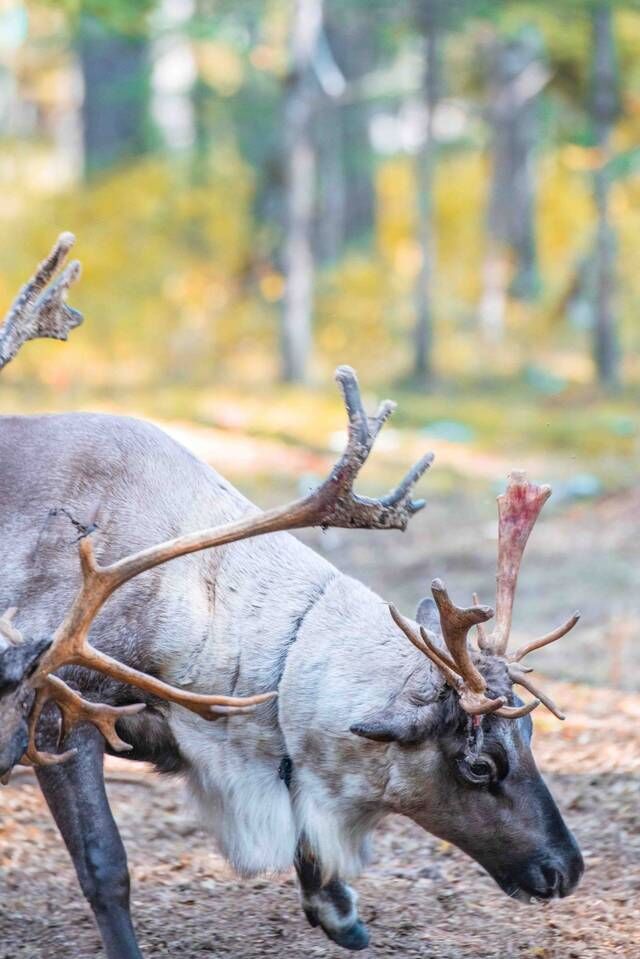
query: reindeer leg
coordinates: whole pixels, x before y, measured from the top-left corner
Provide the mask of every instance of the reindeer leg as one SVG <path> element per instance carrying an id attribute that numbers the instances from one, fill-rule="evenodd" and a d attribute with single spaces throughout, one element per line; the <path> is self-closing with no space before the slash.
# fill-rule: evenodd
<path id="1" fill-rule="evenodd" d="M 130 917 L 129 894 L 129 877 L 125 850 L 110 809 L 104 786 L 103 765 L 104 740 L 96 728 L 83 724 L 66 737 L 66 748 L 78 747 L 76 755 L 64 764 L 39 767 L 36 771 L 43 793 L 72 858 L 81 888 L 92 909 L 101 934 L 108 959 L 142 959 Z M 54 750 L 56 736 L 51 738 Z"/>
<path id="2" fill-rule="evenodd" d="M 364 950 L 369 944 L 369 935 L 366 925 L 358 918 L 357 907 L 357 896 L 354 890 L 336 876 L 323 884 L 320 866 L 316 860 L 299 846 L 296 856 L 295 866 L 300 885 L 302 905 L 306 918 L 312 927 L 320 926 L 328 938 L 344 948 L 355 951 Z"/>

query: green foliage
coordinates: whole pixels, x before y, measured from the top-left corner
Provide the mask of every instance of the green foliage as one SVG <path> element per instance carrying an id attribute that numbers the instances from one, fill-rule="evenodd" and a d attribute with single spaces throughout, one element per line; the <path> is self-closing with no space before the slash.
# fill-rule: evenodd
<path id="1" fill-rule="evenodd" d="M 50 6 L 64 13 L 68 19 L 71 26 L 75 27 L 82 16 L 94 17 L 113 30 L 125 33 L 147 33 L 149 15 L 157 7 L 156 0 L 37 0 L 33 0 L 34 7 L 41 6 Z"/>

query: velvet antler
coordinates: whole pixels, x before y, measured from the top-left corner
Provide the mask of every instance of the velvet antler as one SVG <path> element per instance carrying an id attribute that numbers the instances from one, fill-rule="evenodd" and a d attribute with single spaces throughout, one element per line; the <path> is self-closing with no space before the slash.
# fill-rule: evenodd
<path id="1" fill-rule="evenodd" d="M 434 579 L 431 590 L 439 612 L 441 633 L 447 652 L 439 646 L 422 626 L 418 634 L 415 626 L 390 606 L 391 616 L 411 642 L 437 666 L 448 684 L 458 692 L 462 708 L 471 715 L 494 713 L 505 718 L 515 719 L 527 714 L 543 703 L 559 720 L 566 718 L 553 701 L 533 684 L 526 674 L 532 670 L 521 665 L 521 660 L 531 652 L 558 640 L 572 629 L 579 620 L 579 613 L 575 612 L 566 623 L 548 634 L 521 647 L 511 656 L 507 653 L 515 594 L 523 553 L 530 534 L 544 504 L 551 494 L 550 486 L 539 487 L 528 482 L 524 473 L 514 471 L 510 474 L 506 492 L 498 498 L 499 522 L 495 629 L 489 635 L 483 624 L 493 616 L 493 609 L 478 604 L 477 593 L 473 595 L 474 606 L 462 609 L 453 604 L 442 582 Z M 510 679 L 533 694 L 535 698 L 522 706 L 508 707 L 503 698 L 491 699 L 486 696 L 486 681 L 470 654 L 467 636 L 472 626 L 476 626 L 479 650 L 505 660 Z"/>
<path id="2" fill-rule="evenodd" d="M 34 275 L 23 287 L 13 303 L 0 328 L 0 370 L 12 359 L 26 341 L 39 338 L 67 339 L 69 332 L 82 323 L 83 317 L 80 313 L 66 304 L 66 296 L 70 287 L 80 276 L 80 263 L 74 259 L 53 282 L 49 285 L 58 270 L 63 264 L 76 240 L 72 233 L 65 232 L 60 234 L 51 252 L 39 265 Z"/>

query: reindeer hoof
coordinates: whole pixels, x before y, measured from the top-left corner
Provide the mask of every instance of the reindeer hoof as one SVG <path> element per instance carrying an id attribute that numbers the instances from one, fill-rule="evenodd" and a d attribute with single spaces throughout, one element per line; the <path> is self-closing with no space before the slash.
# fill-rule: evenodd
<path id="1" fill-rule="evenodd" d="M 324 929 L 327 936 L 338 945 L 346 949 L 353 951 L 360 951 L 365 949 L 369 946 L 370 938 L 367 927 L 361 920 L 357 919 L 350 927 L 339 929 Z"/>
<path id="2" fill-rule="evenodd" d="M 358 918 L 357 905 L 357 894 L 345 883 L 336 877 L 323 887 L 307 896 L 303 895 L 302 906 L 307 920 L 312 927 L 320 927 L 329 939 L 344 948 L 353 951 L 359 951 L 367 948 L 369 944 L 369 933 L 366 925 Z"/>

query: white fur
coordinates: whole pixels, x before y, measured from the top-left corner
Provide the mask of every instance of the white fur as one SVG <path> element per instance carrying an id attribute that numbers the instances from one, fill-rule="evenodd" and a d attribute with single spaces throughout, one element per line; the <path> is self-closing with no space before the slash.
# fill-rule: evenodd
<path id="1" fill-rule="evenodd" d="M 325 930 L 330 932 L 339 933 L 352 927 L 358 918 L 357 906 L 358 900 L 357 893 L 350 887 L 343 884 L 342 892 L 348 894 L 350 901 L 350 907 L 349 912 L 343 915 L 337 909 L 331 895 L 323 890 L 313 893 L 305 894 L 304 890 L 301 890 L 301 902 L 304 909 L 310 911 Z"/>
<path id="2" fill-rule="evenodd" d="M 209 733 L 210 727 L 196 728 L 190 716 L 172 718 L 172 727 L 183 752 L 191 764 L 187 782 L 189 798 L 195 802 L 201 824 L 213 834 L 222 852 L 239 874 L 246 876 L 287 870 L 292 866 L 297 840 L 297 833 L 287 787 L 278 775 L 275 757 L 268 759 L 248 743 L 246 748 L 228 749 L 224 741 L 212 743 Z M 239 716 L 233 723 L 243 722 Z"/>

